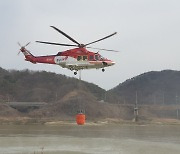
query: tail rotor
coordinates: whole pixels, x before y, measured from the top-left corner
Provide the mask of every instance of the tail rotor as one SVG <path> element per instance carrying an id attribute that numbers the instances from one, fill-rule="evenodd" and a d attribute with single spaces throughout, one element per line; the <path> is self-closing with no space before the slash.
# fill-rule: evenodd
<path id="1" fill-rule="evenodd" d="M 23 46 L 18 42 L 16 43 L 20 46 L 20 50 L 17 55 L 21 54 L 19 53 L 22 52 L 25 48 L 26 47 L 32 42 L 28 42 L 25 46 Z"/>
<path id="2" fill-rule="evenodd" d="M 18 41 L 17 44 L 21 47 L 22 47 L 20 43 Z"/>

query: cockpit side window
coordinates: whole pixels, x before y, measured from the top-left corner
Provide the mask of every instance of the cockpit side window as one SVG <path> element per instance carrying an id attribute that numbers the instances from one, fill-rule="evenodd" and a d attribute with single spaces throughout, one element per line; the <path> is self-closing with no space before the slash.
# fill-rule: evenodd
<path id="1" fill-rule="evenodd" d="M 78 61 L 82 60 L 82 56 L 78 56 L 77 59 Z"/>
<path id="2" fill-rule="evenodd" d="M 83 60 L 87 60 L 87 56 L 83 56 Z"/>
<path id="3" fill-rule="evenodd" d="M 99 60 L 99 57 L 96 53 L 95 58 L 95 60 Z"/>
<path id="4" fill-rule="evenodd" d="M 94 56 L 92 55 L 90 55 L 89 58 L 89 60 L 94 60 Z"/>

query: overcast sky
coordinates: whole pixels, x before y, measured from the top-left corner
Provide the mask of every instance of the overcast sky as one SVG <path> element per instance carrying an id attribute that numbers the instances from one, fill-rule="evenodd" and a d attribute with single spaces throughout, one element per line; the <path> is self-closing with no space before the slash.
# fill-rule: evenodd
<path id="1" fill-rule="evenodd" d="M 4 0 L 0 0 L 0 67 L 7 69 L 14 69 L 21 70 L 25 69 L 36 70 L 43 70 L 74 77 L 73 72 L 56 65 L 38 64 L 34 64 L 24 61 L 24 56 L 21 54 L 17 56 L 19 50 L 18 41 L 23 45 L 30 41 L 32 43 L 26 48 L 31 51 L 33 55 L 46 55 L 55 54 L 60 51 L 68 49 L 67 47 L 55 46 L 35 43 L 36 40 L 49 41 L 63 43 L 71 43 L 68 39 L 61 35 L 49 26 L 53 25 L 65 32 L 81 43 L 88 43 L 95 40 L 115 32 L 119 34 L 91 46 L 95 47 L 111 49 L 122 51 L 119 53 L 101 51 L 100 54 L 107 58 L 115 61 L 116 65 L 105 69 L 107 70 L 103 74 L 101 70 L 86 70 L 82 71 L 82 79 L 95 84 L 105 89 L 110 89 L 114 87 L 128 79 L 148 71 L 159 71 L 167 69 L 180 70 L 180 0 L 88 0 Z"/>

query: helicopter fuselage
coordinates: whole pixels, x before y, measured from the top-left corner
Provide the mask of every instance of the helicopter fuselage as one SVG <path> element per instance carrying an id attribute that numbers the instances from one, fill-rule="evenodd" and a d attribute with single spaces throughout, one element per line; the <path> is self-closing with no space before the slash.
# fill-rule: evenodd
<path id="1" fill-rule="evenodd" d="M 115 64 L 115 62 L 106 58 L 102 57 L 99 53 L 96 53 L 89 51 L 85 48 L 78 48 L 67 50 L 68 51 L 59 52 L 55 55 L 41 56 L 33 56 L 29 51 L 24 48 L 21 48 L 22 53 L 25 55 L 25 60 L 28 61 L 29 61 L 35 64 L 35 63 L 39 63 L 54 64 L 59 65 L 64 68 L 70 69 L 72 71 L 76 71 L 84 69 L 91 69 L 95 68 L 96 69 L 103 68 L 103 71 L 105 67 L 111 66 Z"/>

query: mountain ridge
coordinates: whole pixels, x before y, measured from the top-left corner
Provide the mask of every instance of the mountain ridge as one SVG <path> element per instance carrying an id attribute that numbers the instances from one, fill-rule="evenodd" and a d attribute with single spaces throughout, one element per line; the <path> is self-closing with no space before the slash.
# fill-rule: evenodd
<path id="1" fill-rule="evenodd" d="M 78 80 L 74 78 L 67 77 L 63 75 L 41 71 L 42 72 L 26 70 L 20 71 L 12 70 L 8 71 L 0 68 L 0 110 L 0 117 L 6 117 L 11 116 L 15 117 L 20 116 L 26 116 L 32 118 L 47 118 L 54 117 L 62 120 L 65 119 L 72 119 L 76 115 L 78 110 L 84 110 L 89 120 L 90 118 L 95 120 L 100 119 L 110 118 L 130 120 L 134 119 L 134 106 L 137 99 L 139 109 L 140 119 L 150 119 L 156 117 L 177 118 L 176 111 L 178 106 L 174 106 L 180 104 L 180 72 L 171 70 L 157 71 L 146 72 L 133 78 L 129 79 L 110 90 L 106 91 L 98 86 L 87 82 Z M 6 102 L 17 102 L 17 101 L 26 103 L 27 102 L 47 102 L 46 106 L 35 108 L 23 108 L 19 109 L 10 107 Z M 136 92 L 138 97 L 136 99 Z"/>
<path id="2" fill-rule="evenodd" d="M 177 98 L 176 97 L 180 96 L 180 71 L 172 70 L 164 70 L 162 71 L 153 71 L 144 73 L 130 79 L 129 79 L 115 87 L 110 90 L 109 89 L 109 93 L 116 95 L 116 101 L 120 101 L 118 102 L 122 103 L 125 101 L 130 104 L 135 103 L 136 97 L 136 92 L 139 100 L 138 102 L 141 104 L 153 104 L 153 102 L 156 104 L 170 104 L 173 103 L 174 105 Z M 179 103 L 179 99 L 178 97 L 178 101 Z"/>

